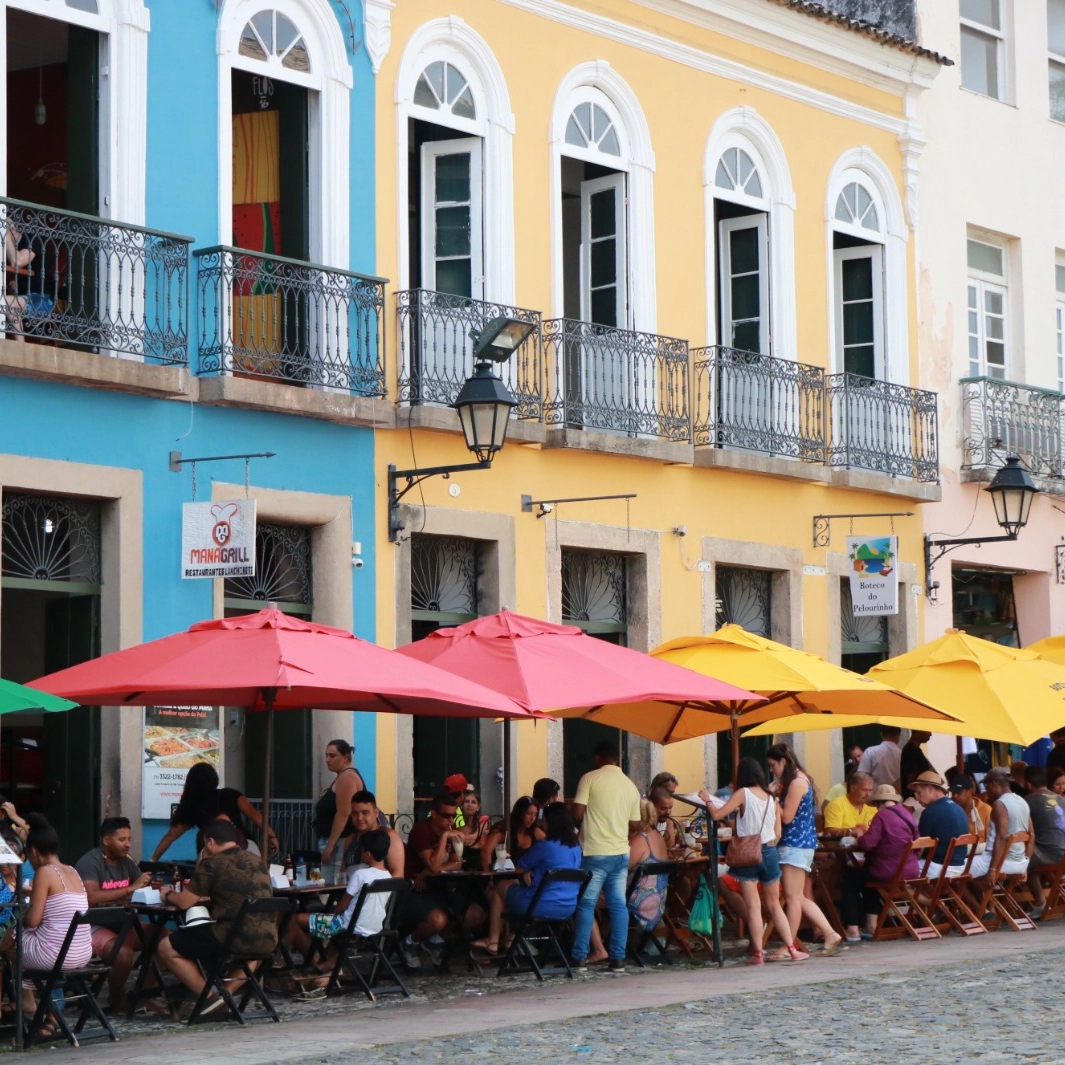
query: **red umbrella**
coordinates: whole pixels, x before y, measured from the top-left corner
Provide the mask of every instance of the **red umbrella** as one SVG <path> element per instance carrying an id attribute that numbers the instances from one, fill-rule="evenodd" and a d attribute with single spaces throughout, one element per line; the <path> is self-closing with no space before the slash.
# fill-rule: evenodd
<path id="1" fill-rule="evenodd" d="M 90 705 L 163 705 L 200 704 L 238 706 L 267 711 L 266 760 L 263 794 L 263 853 L 268 820 L 273 711 L 314 708 L 460 717 L 514 717 L 524 719 L 538 716 L 495 690 L 428 665 L 397 658 L 396 653 L 359 638 L 344 630 L 307 622 L 270 607 L 252 615 L 199 622 L 186 631 L 97 658 L 37 679 L 29 686 Z"/>

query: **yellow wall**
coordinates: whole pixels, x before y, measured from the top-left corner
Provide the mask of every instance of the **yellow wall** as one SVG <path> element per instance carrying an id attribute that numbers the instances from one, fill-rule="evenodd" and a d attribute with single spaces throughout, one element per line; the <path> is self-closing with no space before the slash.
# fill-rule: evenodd
<path id="1" fill-rule="evenodd" d="M 799 361 L 829 366 L 825 194 L 830 171 L 842 152 L 866 144 L 888 165 L 903 193 L 901 154 L 896 134 L 750 84 L 725 79 L 494 0 L 455 0 L 446 7 L 428 0 L 405 0 L 392 11 L 392 45 L 377 78 L 378 271 L 400 285 L 397 243 L 395 80 L 398 64 L 411 33 L 429 19 L 457 15 L 487 41 L 505 75 L 516 125 L 513 143 L 517 303 L 552 316 L 548 133 L 556 87 L 576 64 L 603 59 L 630 85 L 646 115 L 655 154 L 654 205 L 658 332 L 705 344 L 707 308 L 703 167 L 707 137 L 718 116 L 735 106 L 755 107 L 784 144 L 795 193 L 795 286 Z M 900 497 L 770 476 L 670 465 L 638 458 L 568 449 L 549 450 L 510 441 L 488 471 L 423 483 L 425 506 L 515 515 L 518 598 L 508 606 L 522 613 L 546 615 L 545 539 L 554 536 L 554 517 L 542 520 L 520 512 L 520 494 L 543 498 L 636 492 L 628 517 L 634 529 L 661 531 L 661 640 L 704 630 L 701 574 L 682 563 L 681 546 L 691 567 L 700 556 L 700 537 L 709 536 L 801 548 L 806 564 L 824 566 L 826 551 L 811 545 L 812 514 L 919 510 Z M 658 14 L 643 5 L 601 0 L 590 11 L 862 106 L 895 120 L 904 116 L 900 97 L 885 90 Z M 396 631 L 394 549 L 388 544 L 384 491 L 387 464 L 420 465 L 469 461 L 460 437 L 449 433 L 405 430 L 377 432 L 379 570 L 377 574 L 378 634 L 388 644 Z M 828 654 L 828 597 L 833 578 L 805 576 L 802 583 L 802 627 L 792 641 L 812 651 Z M 520 792 L 546 771 L 546 728 L 519 726 Z M 561 519 L 625 528 L 624 502 L 571 504 L 560 509 Z M 702 782 L 702 744 L 694 740 L 666 751 L 665 763 L 687 788 Z M 396 801 L 392 721 L 380 719 L 377 775 L 384 807 Z M 921 561 L 920 515 L 896 520 L 902 563 Z M 823 789 L 831 782 L 826 736 L 810 738 L 807 755 Z M 915 351 L 913 240 L 907 244 L 910 350 Z M 395 374 L 395 319 L 391 299 L 388 310 L 390 373 Z M 834 524 L 832 550 L 843 551 L 846 522 Z M 683 544 L 668 531 L 679 524 L 688 528 Z M 805 32 L 812 22 L 795 11 L 795 26 Z M 856 526 L 856 532 L 874 532 L 881 524 Z M 456 500 L 447 491 L 456 482 L 462 491 Z M 841 40 L 860 40 L 837 27 Z"/>

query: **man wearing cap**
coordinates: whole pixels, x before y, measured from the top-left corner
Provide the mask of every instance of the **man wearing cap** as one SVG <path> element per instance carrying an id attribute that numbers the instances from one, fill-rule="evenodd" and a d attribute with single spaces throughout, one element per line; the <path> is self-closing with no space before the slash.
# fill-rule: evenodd
<path id="1" fill-rule="evenodd" d="M 980 799 L 976 793 L 976 786 L 973 778 L 965 774 L 956 774 L 949 785 L 952 798 L 965 812 L 969 819 L 970 833 L 976 836 L 981 843 L 985 843 L 991 816 L 991 806 Z"/>
<path id="2" fill-rule="evenodd" d="M 869 773 L 858 770 L 852 773 L 847 781 L 847 790 L 845 794 L 829 802 L 824 809 L 824 835 L 833 837 L 860 836 L 872 821 L 877 811 L 869 802 L 874 790 L 873 778 Z"/>
<path id="3" fill-rule="evenodd" d="M 902 731 L 898 727 L 881 726 L 882 743 L 871 746 L 864 751 L 858 768 L 863 772 L 871 774 L 875 785 L 888 784 L 897 788 L 900 781 L 902 753 L 898 743 Z"/>
<path id="4" fill-rule="evenodd" d="M 1008 875 L 1026 872 L 1034 845 L 1034 831 L 1029 808 L 1024 799 L 1011 791 L 1011 771 L 1004 767 L 993 767 L 983 778 L 988 797 L 993 801 L 986 850 L 974 858 L 971 867 L 974 890 L 978 896 L 986 889 L 987 883 L 976 883 L 986 878 L 991 867 L 1006 849 L 1008 839 L 1017 832 L 1027 832 L 1030 836 L 1027 844 L 1013 843 L 1002 860 L 1001 873 Z"/>
<path id="5" fill-rule="evenodd" d="M 841 912 L 847 941 L 853 944 L 872 937 L 882 902 L 879 892 L 865 887 L 868 881 L 889 881 L 893 879 L 904 854 L 909 854 L 903 875 L 910 880 L 919 876 L 918 861 L 909 846 L 919 833 L 908 808 L 901 804 L 901 796 L 889 785 L 879 785 L 872 793 L 871 801 L 878 809 L 868 830 L 855 843 L 854 850 L 866 853 L 865 861 L 859 865 L 844 864 L 841 877 Z M 858 929 L 864 914 L 865 928 Z"/>
<path id="6" fill-rule="evenodd" d="M 934 881 L 942 874 L 944 860 L 951 841 L 955 838 L 969 833 L 969 819 L 965 812 L 949 795 L 947 786 L 935 770 L 926 770 L 915 777 L 911 786 L 917 800 L 924 808 L 921 814 L 918 829 L 920 835 L 936 838 L 937 844 L 928 867 L 928 877 Z M 949 878 L 963 873 L 968 851 L 967 845 L 954 848 L 947 874 Z"/>
<path id="7" fill-rule="evenodd" d="M 467 790 L 473 790 L 473 787 L 463 773 L 453 773 L 443 781 L 443 791 L 452 793 L 456 796 L 457 805 L 454 823 L 456 828 L 465 828 L 465 820 L 462 809 L 462 797 Z"/>

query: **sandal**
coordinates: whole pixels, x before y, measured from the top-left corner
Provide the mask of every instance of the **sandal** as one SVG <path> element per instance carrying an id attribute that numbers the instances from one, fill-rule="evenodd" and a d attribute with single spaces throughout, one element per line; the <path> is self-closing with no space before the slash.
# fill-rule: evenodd
<path id="1" fill-rule="evenodd" d="M 756 966 L 763 965 L 766 959 L 763 950 L 758 949 L 752 952 L 748 957 L 746 963 L 749 966 Z"/>
<path id="2" fill-rule="evenodd" d="M 808 960 L 810 956 L 806 951 L 801 951 L 792 945 L 787 948 L 791 960 L 796 962 L 801 961 Z"/>
<path id="3" fill-rule="evenodd" d="M 841 938 L 834 943 L 831 947 L 825 946 L 819 954 L 818 957 L 831 957 L 839 955 L 848 949 L 848 943 Z"/>
<path id="4" fill-rule="evenodd" d="M 493 957 L 498 956 L 499 950 L 499 943 L 492 944 L 488 939 L 478 939 L 471 942 L 471 948 L 481 951 Z"/>
<path id="5" fill-rule="evenodd" d="M 786 962 L 791 960 L 790 948 L 782 948 L 767 955 L 766 956 L 766 961 L 771 962 Z"/>

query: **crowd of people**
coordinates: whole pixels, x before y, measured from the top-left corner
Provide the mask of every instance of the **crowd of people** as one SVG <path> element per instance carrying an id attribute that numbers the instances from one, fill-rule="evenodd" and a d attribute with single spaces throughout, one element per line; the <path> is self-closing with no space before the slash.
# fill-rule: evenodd
<path id="1" fill-rule="evenodd" d="M 335 941 L 351 927 L 363 888 L 381 879 L 407 879 L 393 915 L 403 963 L 409 970 L 443 963 L 459 922 L 475 953 L 495 958 L 509 945 L 511 920 L 537 904 L 537 916 L 572 921 L 571 967 L 578 972 L 604 962 L 607 974 L 625 973 L 630 923 L 653 931 L 665 914 L 671 875 L 645 864 L 699 856 L 694 833 L 701 818 L 729 824 L 746 857 L 722 871 L 719 897 L 748 934 L 748 964 L 807 961 L 812 952 L 827 958 L 873 937 L 884 898 L 876 888 L 896 877 L 934 881 L 969 871 L 965 892 L 976 907 L 994 870 L 1027 876 L 1033 920 L 1043 915 L 1051 869 L 1065 861 L 1065 732 L 1060 735 L 1046 767 L 1021 763 L 987 770 L 980 781 L 952 767 L 943 778 L 920 749 L 928 734 L 917 732 L 901 747 L 897 730 L 884 728 L 880 745 L 847 751 L 847 776 L 818 804 L 813 782 L 787 744 L 770 746 L 764 764 L 741 758 L 732 787 L 698 794 L 704 808 L 683 822 L 675 812 L 677 777 L 660 772 L 642 792 L 622 770 L 617 745 L 604 741 L 594 749 L 594 768 L 580 778 L 571 803 L 563 801 L 559 782 L 545 777 L 494 824 L 465 775 L 453 774 L 405 839 L 388 824 L 341 739 L 327 745 L 325 762 L 335 777 L 315 805 L 313 827 L 320 844 L 326 883 L 346 886 L 329 911 L 297 913 L 284 932 L 287 947 L 302 954 L 317 978 L 301 987 L 324 986 L 335 961 Z M 204 988 L 203 965 L 218 960 L 244 899 L 271 896 L 274 885 L 246 824 L 263 831 L 261 816 L 238 790 L 221 788 L 214 768 L 202 763 L 190 769 L 170 827 L 152 854 L 153 861 L 186 832 L 196 830 L 196 869 L 183 885 L 159 887 L 162 901 L 179 913 L 210 911 L 162 932 L 156 959 L 197 997 Z M 28 862 L 34 873 L 23 915 L 25 967 L 44 970 L 54 965 L 74 915 L 91 908 L 125 906 L 153 880 L 130 855 L 134 833 L 127 817 L 107 817 L 100 826 L 99 843 L 72 866 L 60 862 L 57 831 L 38 813 L 24 818 L 0 795 L 0 839 Z M 145 937 L 127 923 L 104 918 L 78 929 L 67 951 L 67 967 L 85 965 L 92 956 L 109 959 L 108 1002 L 119 1008 Z M 236 949 L 267 955 L 278 945 L 278 921 L 268 913 L 244 919 Z M 5 866 L 0 881 L 0 951 L 13 951 L 18 866 Z M 375 935 L 385 923 L 387 895 L 368 893 L 354 929 L 356 936 Z M 812 896 L 810 876 L 819 876 L 838 898 L 843 931 L 837 931 Z M 456 895 L 446 895 L 440 875 L 461 870 L 508 872 L 506 878 L 473 879 Z M 550 869 L 584 869 L 588 884 L 549 881 L 536 897 Z M 921 836 L 937 841 L 923 871 L 911 844 Z M 830 843 L 846 847 L 857 860 L 820 864 Z M 144 1007 L 168 1013 L 167 1003 L 147 997 Z M 26 1009 L 35 1008 L 31 985 L 21 991 Z M 775 933 L 781 945 L 770 952 L 762 944 Z M 208 1000 L 207 1012 L 222 1006 L 221 1000 Z"/>

